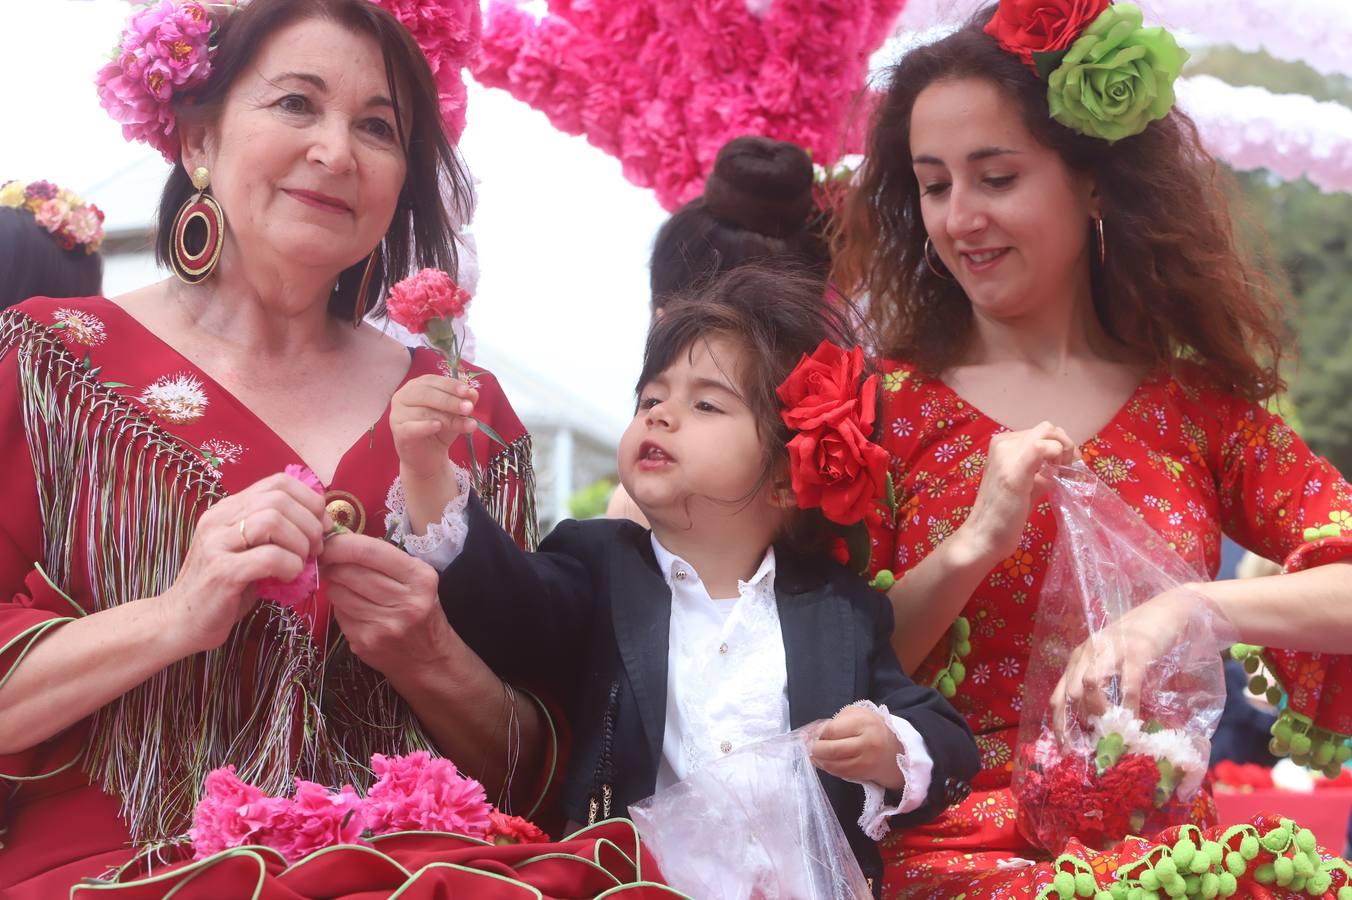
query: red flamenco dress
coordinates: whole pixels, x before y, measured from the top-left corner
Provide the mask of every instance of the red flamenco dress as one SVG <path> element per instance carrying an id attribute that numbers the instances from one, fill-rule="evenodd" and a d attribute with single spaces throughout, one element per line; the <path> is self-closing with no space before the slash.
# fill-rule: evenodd
<path id="1" fill-rule="evenodd" d="M 1046 501 L 1035 507 L 1015 552 L 983 579 L 952 628 L 917 671 L 915 680 L 940 686 L 968 719 L 981 750 L 983 767 L 970 794 L 929 825 L 893 833 L 883 844 L 886 898 L 1091 897 L 1164 897 L 1160 873 L 1191 875 L 1187 896 L 1334 896 L 1348 882 L 1345 863 L 1318 852 L 1309 833 L 1274 818 L 1221 829 L 1209 792 L 1204 789 L 1193 809 L 1193 824 L 1126 840 L 1104 853 L 1074 841 L 1053 861 L 1020 836 L 1010 784 L 1035 612 L 1056 534 L 1054 515 Z M 1284 562 L 1287 572 L 1352 558 L 1352 488 L 1328 462 L 1314 455 L 1283 421 L 1260 406 L 1204 386 L 1197 371 L 1183 367 L 1178 374 L 1150 374 L 1104 428 L 1080 448 L 1083 460 L 1183 557 L 1213 577 L 1219 567 L 1222 532 L 1263 556 Z M 882 443 L 890 453 L 896 503 L 872 523 L 873 566 L 902 576 L 962 525 L 974 502 L 992 436 L 1005 429 L 943 384 L 906 364 L 883 362 Z M 1352 658 L 1265 650 L 1262 655 L 1287 693 L 1286 731 L 1305 735 L 1319 765 L 1334 765 L 1349 754 L 1338 746 L 1352 730 L 1352 696 L 1340 690 L 1352 677 Z M 1212 854 L 1208 865 L 1182 844 Z"/>
<path id="2" fill-rule="evenodd" d="M 260 602 L 219 650 L 178 661 L 67 731 L 23 753 L 0 758 L 0 897 L 31 900 L 113 891 L 135 897 L 302 897 L 467 896 L 492 897 L 586 896 L 646 878 L 633 827 L 610 823 L 555 848 L 568 862 L 541 863 L 539 845 L 494 846 L 464 837 L 415 833 L 378 838 L 372 847 L 332 848 L 288 867 L 275 852 L 246 847 L 191 864 L 185 837 L 206 772 L 233 763 L 240 777 L 275 796 L 289 795 L 297 777 L 335 787 L 351 783 L 364 793 L 372 777 L 365 764 L 375 752 L 391 755 L 431 748 L 414 715 L 379 674 L 357 660 L 332 624 L 322 583 L 303 612 Z M 199 516 L 215 501 L 299 461 L 295 452 L 233 395 L 118 307 L 101 298 L 27 301 L 0 316 L 0 487 L 6 510 L 0 522 L 0 683 L 35 643 L 74 619 L 171 586 Z M 475 434 L 479 490 L 498 521 L 526 547 L 536 540 L 529 438 L 491 374 L 471 368 L 480 390 L 479 413 L 508 444 L 505 449 Z M 399 468 L 386 413 L 345 453 L 325 494 L 329 515 L 354 531 L 384 537 L 387 496 Z M 443 361 L 432 351 L 413 352 L 405 380 L 437 372 Z"/>

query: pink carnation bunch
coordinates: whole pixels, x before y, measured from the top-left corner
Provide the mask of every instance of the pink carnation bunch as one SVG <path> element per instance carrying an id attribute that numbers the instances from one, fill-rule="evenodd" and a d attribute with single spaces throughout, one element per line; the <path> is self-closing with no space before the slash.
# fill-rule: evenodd
<path id="1" fill-rule="evenodd" d="M 372 757 L 372 769 L 379 778 L 366 797 L 364 811 L 367 827 L 374 834 L 413 830 L 449 832 L 483 838 L 489 831 L 492 806 L 488 803 L 485 790 L 479 782 L 461 775 L 450 760 L 432 757 L 424 750 L 403 756 L 389 757 L 377 754 Z"/>
<path id="2" fill-rule="evenodd" d="M 269 600 L 283 607 L 297 608 L 313 594 L 318 586 L 318 566 L 316 557 L 311 556 L 306 559 L 301 573 L 294 579 L 286 583 L 274 577 L 262 579 L 255 583 L 256 594 L 261 599 Z M 284 473 L 296 479 L 322 496 L 325 492 L 322 484 L 314 473 L 306 466 L 293 464 L 285 466 Z"/>
<path id="3" fill-rule="evenodd" d="M 214 770 L 207 777 L 190 832 L 195 858 L 201 859 L 230 848 L 249 845 L 271 847 L 292 864 L 316 851 L 340 844 L 364 843 L 367 837 L 401 831 L 447 832 L 504 843 L 546 842 L 549 838 L 533 824 L 521 818 L 500 813 L 487 801 L 483 785 L 460 774 L 453 763 L 421 751 L 402 756 L 372 756 L 372 769 L 379 779 L 363 799 L 349 785 L 334 793 L 317 784 L 298 779 L 293 798 L 274 798 L 237 778 L 233 765 Z"/>
<path id="4" fill-rule="evenodd" d="M 289 862 L 295 862 L 317 850 L 338 844 L 360 842 L 363 830 L 361 799 L 350 786 L 344 786 L 340 792 L 334 794 L 317 784 L 298 779 L 294 798 L 272 798 L 236 777 L 233 765 L 209 773 L 204 785 L 204 794 L 196 809 L 190 835 L 193 842 L 195 858 L 201 859 L 229 848 L 248 845 L 267 846 L 279 852 Z"/>
<path id="5" fill-rule="evenodd" d="M 127 140 L 143 141 L 156 148 L 171 163 L 178 161 L 179 151 L 172 103 L 175 96 L 189 93 L 205 84 L 210 74 L 209 43 L 212 25 L 206 5 L 195 0 L 160 0 L 135 14 L 124 33 L 114 58 L 99 71 L 96 82 L 101 104 L 122 127 Z"/>

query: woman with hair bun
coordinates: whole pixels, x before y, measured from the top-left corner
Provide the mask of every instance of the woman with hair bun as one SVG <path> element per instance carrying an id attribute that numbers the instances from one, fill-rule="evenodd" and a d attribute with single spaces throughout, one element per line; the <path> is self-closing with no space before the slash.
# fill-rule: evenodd
<path id="1" fill-rule="evenodd" d="M 813 165 L 806 151 L 794 144 L 757 136 L 741 136 L 730 141 L 721 148 L 701 196 L 682 206 L 659 230 L 652 250 L 650 283 L 653 309 L 656 315 L 670 298 L 684 293 L 722 273 L 752 261 L 786 261 L 826 281 L 830 253 L 820 232 L 821 216 L 815 204 Z"/>

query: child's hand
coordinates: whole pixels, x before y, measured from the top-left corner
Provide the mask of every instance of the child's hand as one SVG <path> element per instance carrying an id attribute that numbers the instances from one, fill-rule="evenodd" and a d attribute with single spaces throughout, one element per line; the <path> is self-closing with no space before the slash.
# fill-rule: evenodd
<path id="1" fill-rule="evenodd" d="M 905 783 L 896 758 L 904 751 L 901 743 L 876 712 L 860 707 L 846 707 L 826 723 L 813 744 L 810 755 L 815 766 L 832 775 L 855 782 L 873 782 L 889 790 L 900 790 Z"/>
<path id="2" fill-rule="evenodd" d="M 391 403 L 390 426 L 401 465 L 401 479 L 406 484 L 441 479 L 449 472 L 449 449 L 456 439 L 475 430 L 476 424 L 472 416 L 479 392 L 463 382 L 442 375 L 424 375 L 409 381 L 394 396 Z"/>

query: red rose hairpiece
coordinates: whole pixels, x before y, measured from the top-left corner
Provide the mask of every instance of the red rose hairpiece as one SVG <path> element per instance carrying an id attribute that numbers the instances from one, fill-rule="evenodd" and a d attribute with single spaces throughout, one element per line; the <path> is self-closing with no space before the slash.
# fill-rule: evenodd
<path id="1" fill-rule="evenodd" d="M 1174 83 L 1188 57 L 1168 31 L 1159 27 L 1144 27 L 1141 9 L 1132 3 L 1112 3 L 1108 0 L 1002 0 L 984 30 L 1005 50 L 1018 56 L 1038 77 L 1046 81 L 1049 112 L 1054 120 L 1080 133 L 1112 142 L 1141 133 L 1151 122 L 1166 117 L 1175 102 Z"/>
<path id="2" fill-rule="evenodd" d="M 863 350 L 857 346 L 848 352 L 826 340 L 810 356 L 805 355 L 776 391 L 782 403 L 781 419 L 797 433 L 788 443 L 792 486 L 800 509 L 820 508 L 827 520 L 845 526 L 858 524 L 887 493 L 888 453 L 868 438 L 874 428 L 878 391 L 878 375 L 864 376 Z"/>

